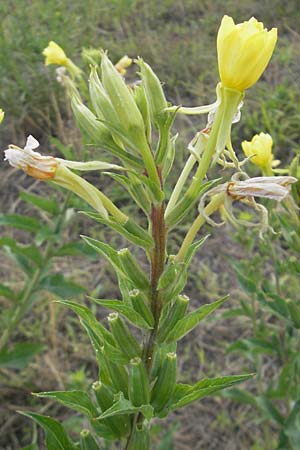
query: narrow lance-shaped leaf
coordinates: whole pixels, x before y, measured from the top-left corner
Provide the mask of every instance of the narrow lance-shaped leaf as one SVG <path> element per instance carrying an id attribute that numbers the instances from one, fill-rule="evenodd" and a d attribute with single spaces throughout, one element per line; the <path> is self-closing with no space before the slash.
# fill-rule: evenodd
<path id="1" fill-rule="evenodd" d="M 79 390 L 75 390 L 71 391 L 54 391 L 35 393 L 33 394 L 38 397 L 50 398 L 55 400 L 67 407 L 76 411 L 84 414 L 90 417 L 94 417 L 97 416 L 97 410 L 86 392 Z"/>
<path id="2" fill-rule="evenodd" d="M 120 393 L 115 396 L 115 401 L 111 408 L 107 410 L 99 416 L 99 419 L 103 419 L 105 418 L 123 414 L 134 414 L 140 412 L 149 420 L 153 417 L 153 407 L 150 405 L 143 405 L 136 407 L 132 405 L 131 401 L 125 399 L 123 394 Z"/>
<path id="3" fill-rule="evenodd" d="M 194 311 L 190 313 L 182 319 L 178 321 L 173 329 L 166 338 L 166 342 L 176 341 L 182 338 L 198 325 L 198 323 L 210 314 L 220 306 L 221 306 L 228 297 L 227 295 L 213 303 L 204 305 Z"/>

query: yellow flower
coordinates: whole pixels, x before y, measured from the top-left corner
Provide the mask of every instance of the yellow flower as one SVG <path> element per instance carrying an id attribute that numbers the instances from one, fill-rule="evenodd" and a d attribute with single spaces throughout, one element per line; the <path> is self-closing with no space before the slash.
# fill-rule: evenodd
<path id="1" fill-rule="evenodd" d="M 262 22 L 259 22 L 253 17 L 248 21 L 239 24 L 235 24 L 232 18 L 225 15 L 222 20 L 218 33 L 217 40 L 218 61 L 220 77 L 223 85 L 228 88 L 231 88 L 242 92 L 255 84 L 262 74 L 266 67 L 271 57 L 275 47 L 277 39 L 277 28 L 272 28 L 269 32 L 264 26 Z"/>
<path id="2" fill-rule="evenodd" d="M 4 111 L 0 108 L 0 124 L 1 124 L 3 120 L 5 115 Z"/>
<path id="3" fill-rule="evenodd" d="M 46 58 L 45 59 L 45 65 L 54 64 L 62 66 L 66 66 L 68 63 L 68 59 L 63 49 L 57 44 L 53 41 L 50 41 L 47 47 L 43 50 L 43 54 Z"/>
<path id="4" fill-rule="evenodd" d="M 121 75 L 125 76 L 125 75 L 127 71 L 126 69 L 132 64 L 133 60 L 126 55 L 125 54 L 115 65 L 115 67 Z"/>
<path id="5" fill-rule="evenodd" d="M 242 148 L 246 156 L 251 158 L 251 162 L 257 166 L 262 169 L 266 169 L 271 168 L 273 157 L 272 148 L 273 142 L 272 138 L 269 134 L 261 132 L 260 134 L 253 137 L 251 141 L 246 141 L 246 140 L 242 142 Z"/>

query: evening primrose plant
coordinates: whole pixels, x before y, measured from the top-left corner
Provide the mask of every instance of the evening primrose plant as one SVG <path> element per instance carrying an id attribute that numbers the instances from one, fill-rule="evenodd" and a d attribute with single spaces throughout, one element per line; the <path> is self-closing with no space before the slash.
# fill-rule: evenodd
<path id="1" fill-rule="evenodd" d="M 177 343 L 225 301 L 226 297 L 196 308 L 183 292 L 187 281 L 188 269 L 194 254 L 204 245 L 206 238 L 194 241 L 201 226 L 211 214 L 230 203 L 244 201 L 259 209 L 254 197 L 267 197 L 280 201 L 289 196 L 291 184 L 297 180 L 293 176 L 252 179 L 244 172 L 231 144 L 231 125 L 238 121 L 246 90 L 258 80 L 268 63 L 275 47 L 277 35 L 276 29 L 268 31 L 255 19 L 236 25 L 231 18 L 225 16 L 220 27 L 217 40 L 220 81 L 217 86 L 217 100 L 209 105 L 193 108 L 170 105 L 166 99 L 160 80 L 149 65 L 140 58 L 135 61 L 139 69 L 140 81 L 127 85 L 124 77 L 127 66 L 131 60 L 126 58 L 115 66 L 105 52 L 101 52 L 101 64 L 92 66 L 87 87 L 84 76 L 74 77 L 73 69 L 62 56 L 65 71 L 61 71 L 59 80 L 65 87 L 76 121 L 88 144 L 101 150 L 111 161 L 68 161 L 35 152 L 38 142 L 31 137 L 24 148 L 12 146 L 4 152 L 9 163 L 36 178 L 53 182 L 80 196 L 90 207 L 82 213 L 104 226 L 113 229 L 130 243 L 143 249 L 149 266 L 142 266 L 129 248 L 115 249 L 107 243 L 83 235 L 84 242 L 110 261 L 117 274 L 121 299 L 104 299 L 90 298 L 90 302 L 112 311 L 103 325 L 88 307 L 70 300 L 59 301 L 77 314 L 92 343 L 99 368 L 99 377 L 88 390 L 43 392 L 35 395 L 55 400 L 87 417 L 90 426 L 71 438 L 60 423 L 54 419 L 34 412 L 23 413 L 42 426 L 46 432 L 47 449 L 100 449 L 105 438 L 124 450 L 146 450 L 151 448 L 151 425 L 154 417 L 162 419 L 175 410 L 249 378 L 249 374 L 203 379 L 193 384 L 177 383 Z M 176 156 L 175 144 L 177 136 L 172 130 L 175 115 L 180 114 L 208 114 L 207 126 L 197 134 L 188 147 L 190 153 L 169 199 L 165 196 L 169 189 L 166 183 Z M 90 170 L 97 171 L 101 170 L 124 188 L 144 215 L 144 222 L 138 223 L 137 217 L 130 217 L 100 189 L 79 175 Z M 197 210 L 197 204 L 200 210 L 176 254 L 169 254 L 168 236 L 170 231 L 176 232 L 178 225 L 191 210 Z M 209 168 L 216 164 L 232 169 L 228 180 L 210 179 Z M 51 63 L 60 64 L 62 53 L 52 43 L 44 53 Z M 267 209 L 263 218 L 267 221 Z"/>

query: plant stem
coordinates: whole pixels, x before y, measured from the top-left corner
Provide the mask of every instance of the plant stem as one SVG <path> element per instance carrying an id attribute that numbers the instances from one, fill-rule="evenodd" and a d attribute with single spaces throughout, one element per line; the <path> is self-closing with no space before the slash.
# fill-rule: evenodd
<path id="1" fill-rule="evenodd" d="M 150 303 L 151 309 L 154 319 L 154 326 L 149 335 L 143 347 L 143 361 L 149 377 L 150 374 L 155 343 L 155 342 L 162 305 L 162 300 L 159 292 L 157 289 L 159 279 L 164 269 L 166 252 L 166 239 L 167 233 L 164 218 L 164 204 L 162 203 L 157 206 L 152 205 L 151 215 L 152 235 L 154 243 L 154 247 L 150 256 L 151 271 L 150 278 Z M 131 431 L 126 443 L 124 450 L 128 450 L 133 436 L 136 424 L 140 423 L 143 419 L 143 415 L 139 413 L 134 416 Z"/>
<path id="2" fill-rule="evenodd" d="M 194 221 L 185 237 L 185 238 L 175 259 L 178 262 L 183 260 L 187 251 L 192 243 L 196 235 L 201 227 L 205 222 L 205 217 L 202 215 L 200 213 Z M 226 194 L 224 192 L 214 196 L 211 201 L 204 209 L 205 215 L 209 216 L 215 211 L 220 208 L 221 205 L 223 205 Z"/>

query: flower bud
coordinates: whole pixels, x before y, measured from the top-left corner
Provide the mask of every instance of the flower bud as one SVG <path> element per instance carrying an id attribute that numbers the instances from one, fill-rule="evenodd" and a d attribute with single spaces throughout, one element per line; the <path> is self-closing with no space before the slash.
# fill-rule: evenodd
<path id="1" fill-rule="evenodd" d="M 132 438 L 129 445 L 128 450 L 149 450 L 150 448 L 150 433 L 149 429 L 146 424 L 142 424 L 141 426 L 140 424 L 135 426 L 135 428 L 133 432 Z"/>
<path id="2" fill-rule="evenodd" d="M 89 80 L 89 88 L 90 96 L 94 110 L 99 118 L 103 118 L 113 124 L 118 123 L 118 117 L 116 112 L 98 76 L 96 67 L 92 67 Z"/>
<path id="3" fill-rule="evenodd" d="M 126 69 L 131 66 L 131 65 L 133 61 L 128 55 L 124 55 L 115 65 L 115 67 L 119 73 L 123 76 L 125 76 L 127 71 Z"/>
<path id="4" fill-rule="evenodd" d="M 162 322 L 159 326 L 158 338 L 162 343 L 166 339 L 169 333 L 174 327 L 178 321 L 184 317 L 189 301 L 188 297 L 184 295 L 179 295 L 174 301 L 174 302 L 170 309 L 168 314 L 167 314 Z"/>
<path id="5" fill-rule="evenodd" d="M 261 169 L 266 170 L 270 170 L 273 158 L 272 149 L 273 142 L 272 137 L 268 134 L 260 132 L 260 134 L 253 136 L 252 141 L 246 141 L 246 140 L 242 142 L 242 148 L 246 157 L 250 158 L 251 162 L 257 166 Z"/>
<path id="6" fill-rule="evenodd" d="M 139 313 L 146 321 L 152 328 L 154 325 L 154 320 L 153 315 L 146 301 L 139 290 L 135 289 L 129 293 L 130 299 L 133 307 L 135 311 Z"/>
<path id="7" fill-rule="evenodd" d="M 107 372 L 110 378 L 112 384 L 116 391 L 117 392 L 123 392 L 126 398 L 128 394 L 128 374 L 125 368 L 120 365 L 115 363 L 109 359 L 103 348 L 101 348 L 101 358 Z"/>
<path id="8" fill-rule="evenodd" d="M 89 430 L 85 429 L 83 429 L 80 433 L 80 450 L 100 450 L 100 448 L 96 442 L 94 438 L 91 434 Z"/>
<path id="9" fill-rule="evenodd" d="M 136 358 L 131 359 L 129 366 L 129 398 L 134 406 L 138 406 L 145 405 L 149 404 L 150 398 L 150 390 L 148 378 L 144 365 L 140 358 L 136 356 Z"/>
<path id="10" fill-rule="evenodd" d="M 0 124 L 1 124 L 4 118 L 5 114 L 5 113 L 0 107 Z"/>
<path id="11" fill-rule="evenodd" d="M 273 53 L 277 39 L 277 29 L 273 28 L 269 31 L 265 29 L 263 23 L 258 21 L 253 17 L 249 20 L 239 24 L 235 24 L 232 18 L 225 15 L 222 20 L 218 33 L 217 40 L 218 61 L 220 77 L 223 85 L 228 88 L 234 89 L 242 92 L 255 84 L 262 74 L 266 67 Z"/>
<path id="12" fill-rule="evenodd" d="M 151 403 L 157 412 L 162 411 L 165 406 L 169 403 L 173 394 L 176 384 L 176 362 L 177 360 L 176 353 L 166 353 L 165 359 L 161 368 L 159 371 L 157 380 L 152 390 L 151 397 Z"/>
<path id="13" fill-rule="evenodd" d="M 139 289 L 143 290 L 147 290 L 149 287 L 149 282 L 147 277 L 140 267 L 128 248 L 125 248 L 118 251 L 118 255 L 124 270 L 132 282 L 134 286 L 135 286 Z"/>
<path id="14" fill-rule="evenodd" d="M 97 402 L 100 407 L 102 412 L 104 412 L 112 406 L 114 402 L 114 394 L 110 388 L 100 381 L 93 382 L 92 388 L 95 394 Z M 107 424 L 118 437 L 124 436 L 128 432 L 129 428 L 129 420 L 128 416 L 120 415 L 121 416 L 116 416 L 108 418 L 103 420 L 104 423 Z"/>
<path id="15" fill-rule="evenodd" d="M 120 317 L 118 313 L 111 313 L 108 317 L 109 324 L 113 335 L 119 347 L 125 355 L 127 355 L 130 359 L 140 355 L 141 351 L 140 347 L 136 340 Z"/>

